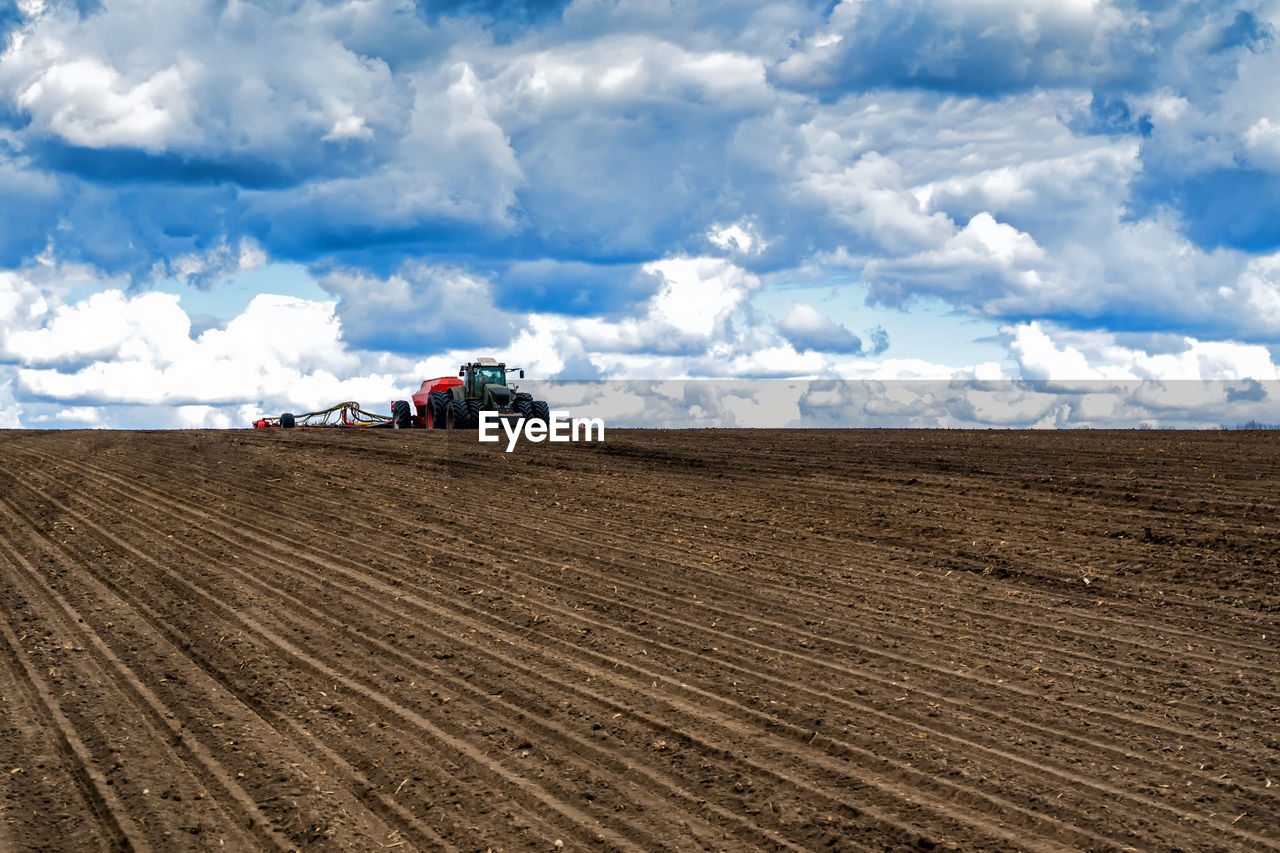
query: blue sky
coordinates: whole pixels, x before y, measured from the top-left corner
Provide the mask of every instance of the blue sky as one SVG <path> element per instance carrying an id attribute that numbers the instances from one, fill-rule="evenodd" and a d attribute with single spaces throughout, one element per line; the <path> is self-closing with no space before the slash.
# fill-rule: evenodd
<path id="1" fill-rule="evenodd" d="M 0 426 L 239 426 L 255 415 L 358 399 L 375 408 L 475 355 L 498 354 L 541 379 L 787 378 L 1044 380 L 1273 379 L 1280 377 L 1280 4 L 1005 0 L 842 2 L 413 2 L 409 0 L 0 0 Z"/>

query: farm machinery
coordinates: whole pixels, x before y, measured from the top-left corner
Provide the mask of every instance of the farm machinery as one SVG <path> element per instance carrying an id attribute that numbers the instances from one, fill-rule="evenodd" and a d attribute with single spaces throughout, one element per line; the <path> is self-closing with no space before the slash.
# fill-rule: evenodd
<path id="1" fill-rule="evenodd" d="M 520 421 L 535 420 L 550 423 L 550 412 L 546 402 L 533 399 L 531 394 L 518 391 L 516 386 L 508 384 L 509 371 L 524 377 L 523 369 L 508 369 L 505 364 L 490 358 L 478 358 L 461 366 L 457 375 L 425 380 L 410 401 L 398 400 L 392 403 L 390 416 L 380 415 L 364 410 L 355 402 L 341 403 L 322 411 L 299 414 L 284 413 L 278 417 L 261 417 L 253 423 L 254 428 L 315 428 L 319 427 L 473 429 L 478 428 L 481 412 L 492 411 L 500 418 Z"/>

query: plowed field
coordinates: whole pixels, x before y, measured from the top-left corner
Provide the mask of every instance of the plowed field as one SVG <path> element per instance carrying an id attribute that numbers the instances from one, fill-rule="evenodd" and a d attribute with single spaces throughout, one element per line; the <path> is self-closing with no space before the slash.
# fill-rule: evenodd
<path id="1" fill-rule="evenodd" d="M 380 431 L 3 432 L 0 440 L 0 849 L 700 850 L 785 849 L 1280 850 L 1280 446 L 1273 434 L 1236 432 L 610 431 L 606 444 L 522 445 L 512 455 L 460 433 Z"/>

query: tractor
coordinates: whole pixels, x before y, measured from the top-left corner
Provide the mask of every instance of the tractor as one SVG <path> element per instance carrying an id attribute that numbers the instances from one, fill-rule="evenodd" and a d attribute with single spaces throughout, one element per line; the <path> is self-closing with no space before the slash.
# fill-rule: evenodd
<path id="1" fill-rule="evenodd" d="M 505 419 L 550 421 L 549 406 L 543 401 L 534 400 L 531 394 L 517 391 L 516 385 L 508 385 L 508 367 L 492 358 L 479 358 L 460 367 L 457 377 L 445 377 L 424 381 L 419 391 L 412 395 L 413 409 L 407 401 L 396 401 L 393 405 L 392 423 L 399 428 L 419 426 L 435 429 L 473 429 L 479 426 L 480 411 L 492 411 Z M 525 371 L 513 369 L 522 379 Z"/>
<path id="2" fill-rule="evenodd" d="M 261 417 L 252 423 L 255 428 L 281 428 L 286 429 L 324 427 L 471 429 L 478 428 L 480 411 L 493 411 L 501 418 L 520 421 L 537 420 L 550 425 L 550 412 L 547 402 L 534 400 L 531 394 L 518 392 L 516 386 L 507 384 L 508 372 L 506 365 L 491 358 L 478 358 L 473 362 L 462 365 L 456 378 L 451 376 L 423 381 L 419 390 L 412 395 L 412 402 L 397 399 L 392 404 L 390 417 L 366 411 L 356 402 L 341 403 L 321 411 L 302 414 L 285 413 L 277 417 Z M 523 369 L 512 369 L 521 379 L 524 375 Z"/>

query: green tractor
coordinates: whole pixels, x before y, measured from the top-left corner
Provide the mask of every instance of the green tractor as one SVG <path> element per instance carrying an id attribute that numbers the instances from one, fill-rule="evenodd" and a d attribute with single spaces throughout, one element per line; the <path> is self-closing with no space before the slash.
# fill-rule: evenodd
<path id="1" fill-rule="evenodd" d="M 531 394 L 518 392 L 515 386 L 508 384 L 508 371 L 506 365 L 491 358 L 479 358 L 475 361 L 462 365 L 458 374 L 459 380 L 435 380 L 427 394 L 426 405 L 426 425 L 432 428 L 465 429 L 477 429 L 481 411 L 494 411 L 503 419 L 551 421 L 547 402 L 534 400 Z M 523 370 L 517 370 L 519 377 L 523 379 Z M 424 382 L 424 391 L 429 384 Z"/>

